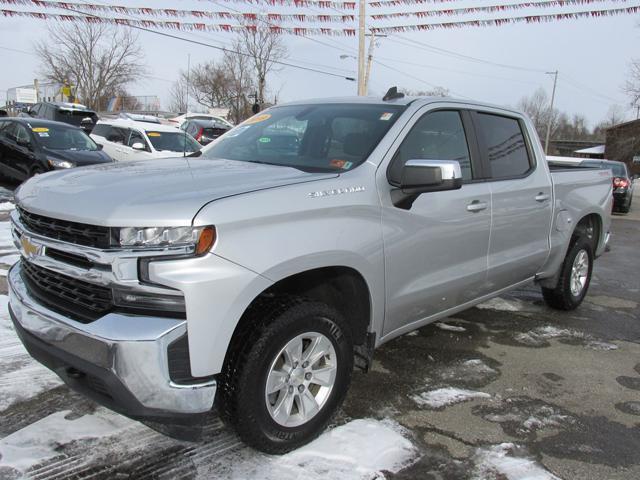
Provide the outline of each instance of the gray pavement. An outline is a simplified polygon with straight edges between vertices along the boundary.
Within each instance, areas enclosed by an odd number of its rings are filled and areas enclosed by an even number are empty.
[[[640,479],[640,194],[636,196],[631,214],[614,216],[611,251],[597,261],[589,294],[580,309],[565,314],[546,308],[537,287],[532,285],[392,341],[376,351],[373,369],[369,374],[355,373],[349,396],[334,423],[341,426],[355,419],[370,418],[396,422],[417,449],[412,464],[394,473],[362,474],[367,478],[412,479],[598,479]],[[173,441],[133,421],[123,425],[115,436],[99,439],[62,435],[54,455],[26,469],[29,478],[262,478],[233,468],[243,462],[263,462],[267,458],[244,447],[231,431],[212,416],[202,444]],[[100,410],[93,403],[54,383],[0,410],[0,439],[17,434],[64,411],[66,420],[80,419]],[[0,478],[18,478],[20,473],[3,465],[0,458]],[[6,285],[1,278],[0,293],[6,292]],[[335,478],[329,469],[324,478]]]

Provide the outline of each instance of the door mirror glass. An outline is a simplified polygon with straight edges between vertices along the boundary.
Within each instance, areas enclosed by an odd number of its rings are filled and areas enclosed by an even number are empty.
[[[462,185],[462,174],[460,165],[458,161],[448,160],[426,160],[416,159],[414,160],[408,160],[403,167],[400,187],[403,193],[408,194],[417,194],[429,192],[460,189]]]
[[[132,150],[133,149],[139,151],[144,151],[145,149],[145,147],[143,143],[139,142],[136,142],[131,145]]]

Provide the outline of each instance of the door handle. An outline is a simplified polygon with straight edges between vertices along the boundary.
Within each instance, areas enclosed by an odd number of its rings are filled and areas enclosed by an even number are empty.
[[[476,213],[486,209],[489,205],[485,202],[483,202],[476,200],[474,200],[474,201],[467,205],[466,209],[470,212]]]
[[[536,201],[539,202],[544,202],[548,200],[549,200],[550,196],[551,195],[545,194],[542,192],[540,192],[535,198]]]

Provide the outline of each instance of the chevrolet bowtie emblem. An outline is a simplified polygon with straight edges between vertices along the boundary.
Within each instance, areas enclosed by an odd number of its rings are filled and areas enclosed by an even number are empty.
[[[32,243],[29,238],[23,235],[20,240],[23,252],[25,257],[30,258],[39,254],[40,247]]]

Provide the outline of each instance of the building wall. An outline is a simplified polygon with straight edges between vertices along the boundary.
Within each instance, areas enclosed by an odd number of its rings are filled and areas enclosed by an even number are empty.
[[[640,164],[633,164],[633,158],[640,156],[640,119],[622,124],[617,125],[607,130],[606,136],[605,159],[620,161],[626,163],[631,174],[640,174]]]

